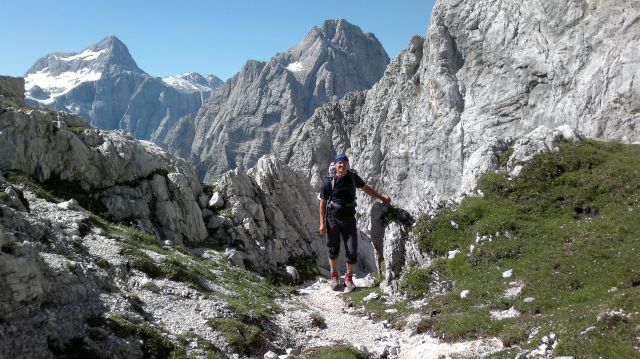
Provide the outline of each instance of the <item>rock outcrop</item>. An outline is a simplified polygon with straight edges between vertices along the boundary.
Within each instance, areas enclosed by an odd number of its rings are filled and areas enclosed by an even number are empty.
[[[283,269],[283,265],[293,259],[302,259],[316,266],[322,272],[328,272],[327,250],[325,242],[318,232],[319,224],[318,220],[319,202],[306,178],[271,156],[263,156],[255,166],[246,172],[238,169],[226,173],[220,177],[216,184],[225,200],[225,207],[230,210],[231,223],[226,226],[224,231],[217,236],[239,251],[243,260],[248,261],[256,271],[273,273]],[[359,252],[361,259],[358,269],[361,274],[376,271],[376,265],[370,244],[361,239]]]
[[[252,169],[246,172],[238,169],[225,173],[216,184],[222,191],[222,195],[225,199],[225,206],[231,210],[232,226],[229,243],[241,250],[257,270],[275,272],[279,263],[284,263],[291,257],[300,257],[311,256],[314,260],[321,255],[326,259],[326,251],[318,233],[317,210],[317,201],[306,180],[282,163],[270,157],[263,157]]]
[[[181,121],[162,142],[180,154],[190,153],[189,159],[196,165],[198,176],[208,182],[218,175],[230,169],[238,168],[246,170],[254,165],[260,157],[278,149],[290,136],[293,130],[309,117],[317,107],[330,101],[335,101],[351,91],[368,89],[379,80],[388,62],[388,56],[373,34],[363,32],[357,27],[344,20],[331,20],[311,30],[302,42],[285,52],[278,54],[267,62],[248,61],[239,73],[214,92],[197,115],[194,121]],[[176,143],[184,145],[189,148],[175,148]]]
[[[168,154],[152,143],[136,140],[130,135],[120,132],[111,132],[94,129],[79,117],[61,112],[12,107],[0,109],[0,169],[4,171],[17,171],[28,175],[43,183],[47,182],[52,185],[85,198],[83,205],[92,208],[87,208],[115,221],[129,222],[144,230],[157,233],[160,239],[178,243],[204,240],[207,235],[198,201],[202,190],[191,165]]]
[[[0,95],[6,98],[10,98],[14,99],[23,100],[25,99],[24,90],[24,79],[18,77],[0,76]]]

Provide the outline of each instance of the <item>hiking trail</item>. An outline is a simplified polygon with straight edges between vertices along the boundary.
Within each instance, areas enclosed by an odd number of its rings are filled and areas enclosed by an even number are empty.
[[[475,358],[503,349],[503,346],[499,339],[491,338],[453,343],[447,343],[426,334],[414,334],[412,330],[420,319],[414,315],[406,318],[407,324],[402,331],[390,327],[386,321],[374,321],[360,308],[350,307],[342,291],[331,291],[327,279],[320,279],[310,284],[306,283],[299,288],[299,294],[286,304],[288,307],[278,320],[281,326],[288,329],[289,340],[301,349],[339,344],[349,344],[357,349],[372,354],[372,358],[384,358],[421,359],[450,357]],[[372,287],[374,283],[370,277],[353,279],[358,288]],[[314,312],[325,320],[326,328],[320,328],[311,324],[311,316]]]

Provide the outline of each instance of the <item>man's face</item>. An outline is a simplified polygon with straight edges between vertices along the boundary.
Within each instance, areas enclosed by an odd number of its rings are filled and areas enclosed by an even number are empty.
[[[335,164],[336,172],[338,176],[344,176],[347,172],[349,165],[350,164],[346,161],[337,161]]]

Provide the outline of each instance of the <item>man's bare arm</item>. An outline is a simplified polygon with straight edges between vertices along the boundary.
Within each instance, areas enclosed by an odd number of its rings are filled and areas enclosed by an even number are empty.
[[[382,201],[383,203],[388,204],[391,202],[391,198],[387,195],[382,195],[380,194],[375,190],[366,184],[362,189],[363,191],[369,195]]]
[[[326,210],[327,200],[321,199],[320,198],[319,205],[319,220],[320,224],[319,231],[321,235],[324,235],[326,231],[326,226],[325,222]]]

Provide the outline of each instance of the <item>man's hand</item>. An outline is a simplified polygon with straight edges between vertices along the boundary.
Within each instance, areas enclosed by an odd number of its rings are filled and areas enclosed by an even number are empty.
[[[326,225],[323,223],[321,223],[319,229],[319,231],[320,235],[324,235],[326,232]]]
[[[381,195],[376,191],[374,189],[367,185],[361,188],[364,192],[373,197],[381,200],[384,204],[388,204],[391,202],[391,198],[387,195]]]

